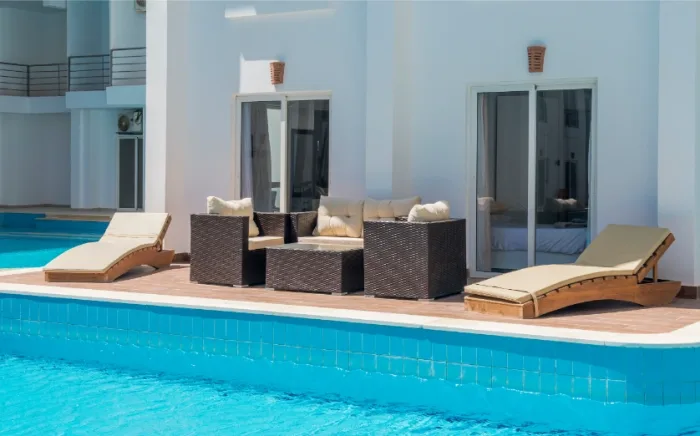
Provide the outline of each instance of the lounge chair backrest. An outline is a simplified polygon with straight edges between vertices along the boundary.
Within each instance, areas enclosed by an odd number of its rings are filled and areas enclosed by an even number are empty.
[[[669,230],[665,228],[624,225],[608,225],[591,243],[578,258],[575,264],[619,269],[621,273],[627,275],[636,274],[670,234]]]
[[[114,214],[101,240],[108,242],[116,242],[126,239],[132,241],[137,238],[145,243],[156,245],[162,241],[170,221],[170,216],[166,213],[119,212]]]

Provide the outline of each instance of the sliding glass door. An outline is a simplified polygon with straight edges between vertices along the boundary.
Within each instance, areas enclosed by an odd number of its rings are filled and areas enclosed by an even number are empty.
[[[492,274],[510,271],[538,264],[573,263],[590,240],[590,190],[593,87],[579,86],[562,88],[525,86],[473,89],[470,110],[470,158],[474,162],[470,200],[471,263],[476,273]]]
[[[272,95],[263,100],[250,97],[239,97],[239,120],[238,124],[240,135],[237,148],[239,175],[237,190],[239,198],[251,197],[256,211],[277,211],[294,212],[316,210],[321,196],[328,194],[329,174],[330,103],[328,98],[304,98],[286,95]]]

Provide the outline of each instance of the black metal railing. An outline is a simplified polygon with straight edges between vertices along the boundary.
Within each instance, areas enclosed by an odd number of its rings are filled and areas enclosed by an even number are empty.
[[[146,47],[140,47],[138,48],[128,48],[112,49],[110,52],[111,78],[110,82],[111,86],[136,85],[142,85],[146,83]]]
[[[30,65],[0,62],[0,95],[13,96],[60,96],[65,95],[67,87],[68,65],[62,63]]]
[[[69,78],[68,80],[69,91],[96,91],[105,90],[110,83],[110,56],[106,54],[96,55],[70,56],[68,64]]]

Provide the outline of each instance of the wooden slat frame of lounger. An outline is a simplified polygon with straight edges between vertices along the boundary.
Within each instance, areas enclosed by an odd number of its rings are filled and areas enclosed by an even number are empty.
[[[477,295],[466,295],[465,300],[465,309],[472,311],[487,314],[529,319],[580,303],[602,300],[617,300],[631,302],[645,306],[654,306],[668,304],[674,299],[680,290],[682,284],[677,281],[658,281],[658,262],[663,255],[675,240],[674,235],[670,234],[658,248],[657,248],[636,274],[604,277],[582,280],[556,289],[537,297],[537,312],[533,300],[523,303],[519,303]],[[654,273],[652,279],[645,278],[650,272]]]
[[[174,250],[162,250],[163,240],[171,222],[171,217],[168,216],[161,232],[159,235],[155,245],[137,250],[124,257],[105,271],[101,272],[59,271],[46,271],[44,275],[47,282],[112,282],[135,267],[147,265],[157,269],[167,268],[171,265],[174,255]]]

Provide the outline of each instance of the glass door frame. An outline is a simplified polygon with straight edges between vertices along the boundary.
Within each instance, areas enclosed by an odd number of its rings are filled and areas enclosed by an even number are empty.
[[[143,175],[141,187],[142,204],[145,206],[145,174],[146,170],[145,161],[145,143],[143,134],[117,134],[116,137],[115,157],[116,167],[116,211],[141,211],[145,208],[138,208],[138,194],[139,188],[138,177],[139,165],[143,166]],[[134,159],[135,163],[134,174],[134,208],[124,208],[120,207],[120,154],[121,140],[128,139],[133,140],[134,146]],[[138,142],[140,138],[142,146],[140,157],[138,150]]]
[[[291,175],[288,159],[290,152],[290,146],[287,139],[288,133],[287,114],[289,101],[320,100],[329,100],[329,153],[332,148],[332,131],[333,127],[332,116],[332,97],[330,91],[299,91],[295,92],[237,94],[233,96],[233,121],[232,125],[233,153],[232,189],[236,200],[241,198],[241,143],[242,121],[242,103],[263,102],[280,102],[281,106],[280,121],[281,126],[280,137],[280,194],[280,212],[289,212],[291,197],[290,193]]]
[[[548,80],[498,84],[475,84],[467,87],[467,165],[468,171],[467,190],[468,266],[471,278],[488,278],[502,273],[476,270],[477,242],[477,201],[478,95],[483,93],[528,92],[528,205],[527,209],[528,237],[528,266],[535,266],[536,242],[536,189],[537,141],[537,91],[545,91],[582,89],[591,89],[591,95],[590,159],[589,214],[589,225],[592,238],[598,233],[596,216],[597,206],[596,171],[597,113],[597,79],[577,79],[573,80]]]

